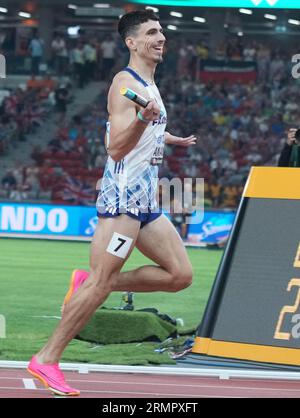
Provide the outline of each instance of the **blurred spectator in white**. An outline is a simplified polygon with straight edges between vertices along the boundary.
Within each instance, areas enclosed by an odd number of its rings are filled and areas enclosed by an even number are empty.
[[[15,161],[14,167],[12,168],[12,172],[16,180],[18,186],[23,184],[24,176],[24,168],[20,161]]]
[[[65,74],[68,66],[68,51],[66,45],[65,39],[63,37],[60,33],[56,32],[54,36],[54,38],[52,42],[51,47],[53,55],[53,63],[55,71],[58,76],[61,76]]]
[[[85,76],[85,60],[84,55],[83,44],[82,42],[78,42],[77,46],[73,49],[71,53],[72,57],[72,62],[74,66],[74,74],[77,81],[78,85],[79,88],[83,88],[85,84],[86,77]]]
[[[28,166],[25,170],[25,182],[24,182],[28,189],[29,190],[31,191],[35,198],[37,198],[39,194],[40,190],[39,173],[39,168],[36,163],[32,163],[32,164]]]
[[[110,76],[111,71],[113,68],[115,64],[116,50],[116,43],[113,39],[111,35],[106,35],[103,42],[101,43],[102,59],[102,77],[107,80]]]
[[[186,47],[186,45],[185,41],[182,41],[178,51],[178,59],[177,74],[179,74],[182,76],[187,76],[188,74],[188,68],[189,58],[189,53]]]
[[[88,41],[84,46],[83,51],[85,63],[85,66],[86,76],[88,80],[92,80],[95,78],[95,74],[97,66],[97,51],[95,46],[93,42],[92,41]]]
[[[257,52],[255,42],[251,42],[244,48],[243,52],[243,56],[245,61],[254,61],[256,60],[256,56]]]
[[[267,80],[268,76],[269,65],[271,57],[271,53],[269,48],[267,46],[263,45],[260,44],[257,51],[257,57],[258,73],[258,77],[259,81],[264,82]]]
[[[43,55],[44,44],[43,40],[39,38],[37,30],[35,30],[33,34],[33,36],[32,40],[31,40],[28,48],[31,56],[31,73],[37,75],[38,75],[40,70],[39,70]]]
[[[226,43],[224,40],[223,42],[219,44],[216,50],[214,59],[221,61],[226,59]]]
[[[26,200],[28,197],[27,190],[27,186],[22,185],[18,185],[17,188],[11,191],[9,197],[11,200],[18,201]]]
[[[278,77],[284,77],[285,71],[285,64],[283,60],[280,56],[281,55],[276,55],[276,57],[271,61],[270,65],[269,76],[271,81],[275,76]]]

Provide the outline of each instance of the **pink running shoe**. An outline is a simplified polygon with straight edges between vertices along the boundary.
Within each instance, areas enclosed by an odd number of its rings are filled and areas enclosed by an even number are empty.
[[[62,313],[63,313],[65,306],[70,300],[72,296],[87,279],[89,276],[89,272],[88,272],[81,270],[74,270],[72,273],[69,289],[64,299],[64,301],[62,307]]]
[[[35,355],[31,360],[28,366],[27,371],[36,378],[40,380],[44,385],[48,389],[55,394],[63,396],[80,396],[80,391],[76,389],[72,388],[66,384],[63,374],[59,368],[58,364],[49,365],[45,364],[41,364],[37,362]]]

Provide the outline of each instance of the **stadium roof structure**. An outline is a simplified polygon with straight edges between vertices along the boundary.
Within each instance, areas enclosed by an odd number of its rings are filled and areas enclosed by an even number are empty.
[[[100,26],[104,23],[108,25],[116,23],[122,13],[131,10],[149,7],[157,9],[162,22],[165,26],[172,25],[171,27],[179,32],[208,33],[215,18],[230,33],[242,34],[281,35],[300,35],[300,0],[151,0],[147,1],[141,0],[102,0],[106,3],[98,3],[97,0],[0,0],[0,23],[4,25],[10,22],[18,22],[25,25],[29,17],[19,15],[21,11],[30,14],[30,18],[39,19],[39,9],[43,7],[52,8],[57,22],[62,25],[96,25]],[[284,9],[278,8],[284,5]]]
[[[284,9],[288,8],[293,9],[300,9],[300,3],[296,0],[150,0],[146,2],[143,0],[131,0],[133,3],[154,5],[167,6],[197,7],[224,7],[237,8],[244,7],[255,8],[274,9],[278,8]]]

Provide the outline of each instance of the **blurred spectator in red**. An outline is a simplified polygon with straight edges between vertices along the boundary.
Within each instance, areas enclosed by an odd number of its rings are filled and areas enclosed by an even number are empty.
[[[36,162],[37,166],[41,166],[44,160],[42,153],[42,150],[40,146],[34,146],[32,150],[32,152],[30,156],[32,160],[34,160]]]
[[[37,79],[35,74],[32,74],[30,79],[26,82],[26,85],[28,89],[37,90],[41,88],[42,84],[40,79]]]
[[[50,93],[55,91],[56,87],[57,87],[57,83],[52,77],[50,74],[46,74],[42,80],[40,81],[41,89],[39,95],[40,99],[44,99],[48,98]]]

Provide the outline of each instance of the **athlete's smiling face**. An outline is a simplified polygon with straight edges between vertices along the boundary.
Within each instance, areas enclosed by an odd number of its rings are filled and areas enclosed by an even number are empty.
[[[141,24],[133,37],[131,37],[132,41],[131,47],[130,49],[134,50],[139,56],[145,59],[150,60],[158,64],[162,62],[163,58],[164,46],[166,39],[163,33],[163,29],[158,21],[149,20],[149,21]]]

